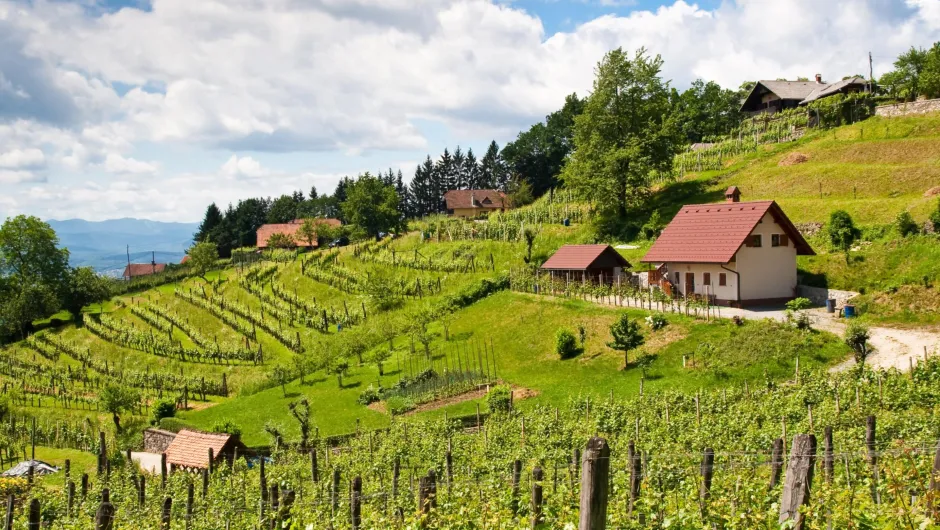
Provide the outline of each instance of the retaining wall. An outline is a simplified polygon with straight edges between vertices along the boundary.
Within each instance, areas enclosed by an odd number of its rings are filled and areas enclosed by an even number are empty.
[[[835,299],[837,306],[842,306],[850,299],[858,295],[859,293],[851,291],[838,290],[800,285],[798,285],[798,296],[807,298],[816,305],[825,305],[827,299]]]
[[[916,114],[923,114],[933,112],[940,112],[940,99],[932,99],[889,105],[879,106],[875,108],[875,116],[889,117]]]

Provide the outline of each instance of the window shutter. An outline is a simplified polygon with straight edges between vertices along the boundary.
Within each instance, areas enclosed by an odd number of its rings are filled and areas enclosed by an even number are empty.
[[[724,273],[719,273],[719,286],[726,286],[726,274]]]
[[[788,236],[786,234],[782,234],[780,237],[780,246],[787,247],[789,242],[788,240]]]
[[[748,236],[745,242],[745,246],[748,247],[752,247],[753,245],[753,240],[752,236]]]

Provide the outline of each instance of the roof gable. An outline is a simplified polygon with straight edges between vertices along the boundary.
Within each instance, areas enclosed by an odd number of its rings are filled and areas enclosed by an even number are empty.
[[[504,204],[505,194],[497,190],[485,189],[480,190],[449,190],[444,195],[447,210],[474,208],[503,208]]]
[[[265,224],[258,228],[256,232],[256,246],[259,248],[267,248],[269,238],[276,233],[280,233],[292,237],[296,245],[300,247],[309,247],[314,248],[318,246],[318,242],[314,239],[311,244],[297,234],[304,220],[300,219],[296,219],[288,223],[272,224]],[[313,220],[317,223],[323,223],[335,228],[341,226],[340,220],[329,218],[319,218]]]
[[[599,244],[592,245],[565,245],[560,248],[542,265],[541,269],[548,270],[580,270],[589,269],[594,263],[599,261],[603,258],[618,266],[626,268],[632,265],[609,245]]]
[[[747,202],[689,205],[682,207],[641,261],[648,263],[676,262],[685,263],[729,263],[765,214],[769,212],[794,243],[798,255],[814,255],[813,250],[777,204],[773,201],[753,201]]]
[[[211,448],[215,457],[219,456],[227,444],[233,439],[231,435],[223,433],[207,433],[186,429],[182,429],[176,436],[165,451],[167,463],[178,466],[192,468],[207,468],[209,460],[207,451]]]

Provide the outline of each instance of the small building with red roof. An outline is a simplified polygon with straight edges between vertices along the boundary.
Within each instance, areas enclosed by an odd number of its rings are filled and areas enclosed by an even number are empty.
[[[560,248],[541,266],[541,270],[547,272],[554,278],[580,282],[585,281],[597,283],[611,283],[621,276],[631,265],[625,258],[609,245],[601,244],[587,244],[583,245],[565,245]]]
[[[725,192],[726,202],[683,206],[643,258],[642,262],[656,265],[656,273],[650,276],[658,278],[661,286],[675,296],[707,296],[714,303],[739,306],[783,303],[796,297],[797,269],[796,260],[798,255],[815,255],[814,251],[775,201],[740,202],[740,189],[732,186]]]
[[[225,433],[209,433],[188,429],[182,429],[175,436],[164,451],[167,463],[172,470],[195,470],[207,468],[209,463],[209,452],[211,448],[213,463],[222,460],[231,463],[238,453],[245,455],[245,446],[240,442],[239,437]]]
[[[507,202],[506,196],[503,192],[496,190],[482,189],[478,190],[449,190],[444,195],[445,205],[448,213],[456,217],[473,218],[482,217],[494,211],[505,211]]]
[[[277,233],[283,234],[291,238],[295,247],[304,248],[317,248],[319,244],[317,238],[308,241],[300,236],[298,232],[305,219],[296,219],[288,223],[272,224],[265,224],[258,228],[256,232],[256,244],[257,248],[262,249],[268,248],[268,242],[271,236]],[[318,224],[322,223],[332,228],[338,228],[342,223],[336,219],[321,218],[313,220]]]
[[[130,264],[126,266],[121,279],[128,280],[142,276],[147,276],[164,272],[166,268],[166,264],[162,263],[147,263],[143,264]]]

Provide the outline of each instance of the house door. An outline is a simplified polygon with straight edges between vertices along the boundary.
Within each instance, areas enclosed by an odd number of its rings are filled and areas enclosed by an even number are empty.
[[[694,273],[687,272],[685,276],[685,291],[684,291],[686,295],[693,295],[695,292],[695,277]]]

